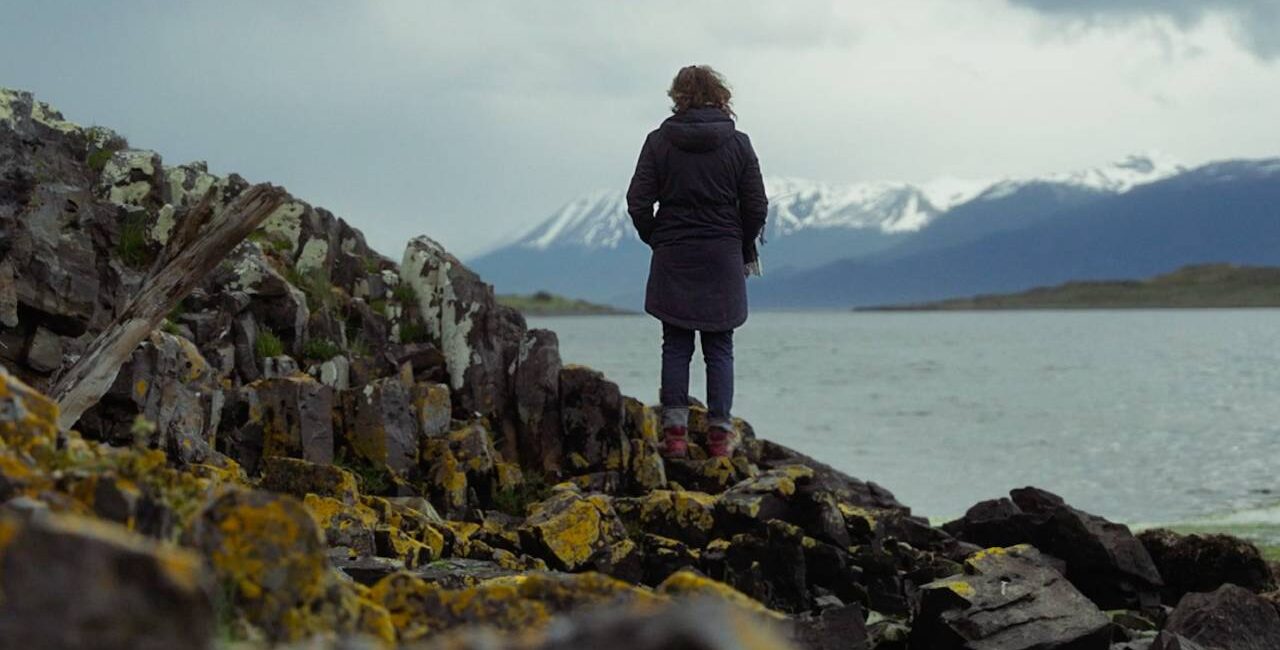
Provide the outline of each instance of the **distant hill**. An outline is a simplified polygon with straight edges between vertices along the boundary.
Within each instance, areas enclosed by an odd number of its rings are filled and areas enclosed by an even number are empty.
[[[514,308],[527,316],[599,315],[622,315],[635,313],[610,306],[597,304],[582,300],[572,299],[546,292],[539,292],[529,295],[500,294],[496,296],[498,303]]]
[[[986,295],[910,305],[865,308],[871,310],[914,311],[957,310],[1094,309],[1165,308],[1233,308],[1280,307],[1280,267],[1256,267],[1213,264],[1190,266],[1146,280],[1097,281],[1071,282],[1051,287],[1040,287],[1019,293]]]

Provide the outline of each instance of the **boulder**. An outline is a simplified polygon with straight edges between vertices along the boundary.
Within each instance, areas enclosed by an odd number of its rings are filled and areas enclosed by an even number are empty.
[[[1276,588],[1269,566],[1255,545],[1232,536],[1217,534],[1184,536],[1165,529],[1155,529],[1141,532],[1137,537],[1150,554],[1165,583],[1163,597],[1166,604],[1175,605],[1184,594],[1191,592],[1210,592],[1227,583],[1243,587],[1255,592],[1262,592]]]
[[[774,519],[786,519],[798,483],[812,479],[813,471],[804,465],[786,465],[771,469],[753,478],[744,479],[722,494],[718,502],[718,510],[725,518],[745,527]]]
[[[165,450],[169,457],[180,463],[207,463],[213,455],[213,441],[221,419],[224,395],[216,377],[203,356],[190,340],[155,330],[132,354],[101,401],[82,416],[77,426],[82,432],[94,438],[125,445],[140,443]],[[133,424],[138,415],[154,426],[145,440],[138,440]]]
[[[362,504],[345,502],[334,498],[310,494],[306,494],[303,499],[303,504],[316,521],[329,548],[330,558],[341,557],[351,559],[372,557],[378,550],[375,534],[379,524],[377,514],[374,510]],[[397,568],[404,568],[404,560],[396,559]],[[345,555],[333,552],[345,548]]]
[[[265,458],[263,462],[263,474],[260,484],[263,489],[286,494],[302,499],[309,494],[336,499],[343,504],[354,505],[358,503],[360,497],[356,478],[349,472],[337,466],[319,464],[297,459],[273,456]]]
[[[150,542],[120,526],[86,518],[49,514],[22,521],[0,514],[0,594],[0,636],[5,647],[50,649],[75,648],[129,649],[210,648],[216,622],[209,594],[210,587],[198,556],[182,549]]]
[[[873,482],[856,479],[812,458],[779,444],[766,440],[759,440],[759,457],[751,459],[764,470],[789,465],[802,465],[814,471],[810,482],[814,489],[824,490],[833,494],[839,502],[854,507],[890,510],[908,510],[886,489]],[[751,439],[744,438],[743,448],[751,449],[752,445],[745,444]],[[749,428],[749,426],[740,426],[740,430]]]
[[[518,425],[514,454],[523,467],[534,469],[542,473],[554,474],[560,469],[564,454],[561,433],[562,422],[559,403],[561,362],[556,333],[542,329],[533,329],[526,332],[520,341],[518,355],[512,379]]]
[[[789,638],[799,647],[814,650],[870,650],[871,643],[862,608],[857,603],[826,608],[816,613],[809,612],[799,616],[791,621]]]
[[[293,640],[328,627],[316,614],[329,589],[329,566],[324,539],[315,520],[302,503],[291,497],[268,492],[236,490],[212,498],[197,514],[184,534],[184,542],[201,553],[210,564],[220,584],[231,586],[229,596],[232,605],[252,623],[261,627],[271,640]]]
[[[1163,581],[1147,550],[1127,527],[1070,507],[1060,497],[1040,489],[1028,487],[1011,491],[1012,500],[980,503],[961,519],[947,524],[944,529],[962,540],[983,545],[1004,545],[1028,543],[1065,562],[1065,575],[1083,593],[1104,609],[1143,609],[1157,605]]]
[[[341,394],[342,402],[341,422],[346,444],[359,456],[376,465],[384,465],[401,474],[416,466],[419,456],[419,426],[411,391],[398,377],[380,379],[361,388],[345,391]]]
[[[258,471],[260,457],[278,457],[295,458],[318,464],[333,463],[335,452],[334,423],[335,394],[332,389],[304,375],[262,379],[243,387],[229,404],[229,411],[224,418],[224,428],[228,433],[226,442],[229,454],[240,461],[251,474]]]
[[[703,548],[712,538],[715,521],[716,497],[705,493],[689,491],[654,490],[645,496],[630,500],[635,505],[633,519],[640,530],[680,540],[696,548]]]
[[[964,574],[922,586],[913,622],[910,647],[937,650],[981,648],[985,650],[1108,650],[1110,643],[1111,629],[1108,617],[1049,565],[1036,549],[1025,545],[1006,548],[996,547],[975,555],[966,562]]]
[[[407,244],[400,268],[399,283],[412,295],[419,318],[426,328],[427,340],[439,349],[444,358],[455,406],[461,411],[478,413],[488,418],[494,430],[504,438],[516,436],[518,431],[511,368],[518,360],[520,346],[526,329],[523,317],[515,310],[497,303],[493,289],[434,240],[420,235]]]
[[[606,497],[600,495],[584,496],[573,489],[560,489],[549,498],[532,507],[530,514],[519,530],[523,547],[543,558],[553,567],[571,571],[586,564],[594,553],[627,537],[624,528]]]
[[[561,368],[559,378],[560,394],[559,406],[562,429],[562,443],[568,471],[574,475],[596,471],[622,471],[628,466],[631,448],[623,429],[624,414],[622,396],[617,385],[604,377],[602,373],[583,366],[569,365]]]
[[[1208,649],[1235,650],[1273,650],[1280,647],[1280,615],[1267,601],[1245,588],[1228,584],[1208,593],[1187,593],[1166,620],[1165,631],[1180,635]]]

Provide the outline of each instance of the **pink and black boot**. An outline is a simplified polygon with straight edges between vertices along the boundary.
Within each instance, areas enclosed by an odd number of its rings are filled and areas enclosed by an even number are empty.
[[[663,441],[661,453],[664,458],[669,458],[674,459],[686,457],[688,452],[688,438],[686,426],[668,426],[663,428]]]
[[[733,430],[720,426],[713,426],[708,429],[706,449],[709,457],[720,457],[727,458],[731,456],[737,445],[737,435]]]

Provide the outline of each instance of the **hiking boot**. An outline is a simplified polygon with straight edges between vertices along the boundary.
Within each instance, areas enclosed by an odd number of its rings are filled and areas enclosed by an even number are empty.
[[[737,445],[737,434],[731,430],[721,427],[716,426],[709,429],[707,435],[707,452],[710,457],[730,457]]]
[[[687,456],[688,450],[688,444],[687,427],[681,426],[670,426],[663,429],[664,438],[661,453],[664,458],[683,458]]]

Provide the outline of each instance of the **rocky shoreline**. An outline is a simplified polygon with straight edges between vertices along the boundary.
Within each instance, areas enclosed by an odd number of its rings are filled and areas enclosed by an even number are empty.
[[[748,422],[737,421],[745,442],[733,458],[669,461],[658,456],[656,412],[592,369],[562,364],[554,332],[528,328],[518,312],[497,303],[492,289],[432,239],[414,238],[398,264],[371,251],[358,231],[321,208],[293,199],[236,249],[130,357],[107,395],[69,432],[59,431],[57,406],[41,394],[127,304],[188,207],[211,191],[223,207],[249,186],[242,178],[213,176],[201,163],[171,166],[106,129],[79,127],[25,93],[0,89],[0,486],[0,638],[16,647],[179,648],[236,647],[363,648],[756,648],[1153,650],[1280,647],[1275,571],[1250,544],[1229,537],[1129,531],[1031,487],[976,505],[960,520],[935,528],[875,483],[857,479],[755,434]],[[693,442],[705,434],[705,411],[694,409]]]

